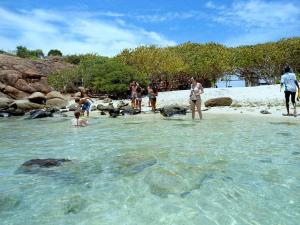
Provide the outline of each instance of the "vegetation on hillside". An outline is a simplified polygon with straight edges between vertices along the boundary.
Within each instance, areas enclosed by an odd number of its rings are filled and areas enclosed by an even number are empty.
[[[138,80],[139,83],[145,84],[153,80],[157,82],[163,81],[167,89],[179,89],[187,87],[189,83],[189,78],[193,76],[202,82],[206,87],[213,86],[218,79],[226,74],[238,74],[246,80],[247,86],[255,85],[259,79],[263,79],[270,83],[276,83],[282,74],[282,70],[285,65],[290,65],[296,73],[300,73],[300,38],[290,38],[281,40],[277,42],[271,42],[262,44],[242,46],[231,48],[215,43],[198,44],[189,42],[173,47],[141,46],[134,49],[125,49],[119,54],[112,58],[105,57],[94,54],[72,55],[63,56],[64,60],[75,65],[73,68],[53,74],[49,76],[49,83],[55,88],[59,90],[67,90],[71,87],[81,85],[95,92],[108,93],[114,95],[123,95],[126,91],[131,80]],[[21,46],[17,46],[17,55],[21,57],[36,57],[42,54],[41,50],[29,50]],[[52,53],[59,55],[60,50],[52,50]]]

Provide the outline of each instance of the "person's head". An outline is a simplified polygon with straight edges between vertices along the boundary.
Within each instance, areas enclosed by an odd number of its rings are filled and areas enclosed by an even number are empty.
[[[284,69],[284,73],[288,73],[292,72],[292,70],[290,66],[286,66]]]
[[[80,102],[80,99],[79,98],[75,98],[75,102],[78,103]]]
[[[196,84],[197,82],[197,81],[194,77],[190,77],[192,78],[190,79],[193,84]]]
[[[79,111],[75,111],[74,114],[75,118],[78,119],[79,119],[79,118],[81,114]]]
[[[134,81],[133,80],[132,85],[137,85],[136,81]]]

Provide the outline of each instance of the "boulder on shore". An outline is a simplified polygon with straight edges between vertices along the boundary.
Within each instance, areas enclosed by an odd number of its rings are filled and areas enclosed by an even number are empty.
[[[46,100],[46,96],[43,93],[39,92],[34,92],[33,94],[28,97],[29,101],[34,103],[41,104],[45,104]]]
[[[230,106],[232,104],[233,100],[229,97],[219,97],[221,98],[216,98],[210,99],[206,101],[205,101],[204,105],[206,106],[204,107],[209,107],[226,106]]]
[[[56,91],[52,91],[50,92],[46,95],[46,99],[48,100],[52,99],[57,98],[64,100],[66,100],[66,99],[60,92]]]
[[[1,98],[0,96],[0,110],[2,108],[6,108],[10,105],[9,104],[13,102],[14,101],[8,98]]]
[[[47,99],[46,104],[47,107],[50,108],[55,108],[60,109],[64,108],[68,105],[68,101],[64,99],[58,98],[50,98],[52,99]]]
[[[20,109],[26,111],[32,110],[35,109],[41,109],[45,107],[43,105],[31,102],[28,100],[15,100],[14,102],[9,105],[9,107],[15,108],[16,109]]]
[[[186,115],[187,109],[187,108],[182,106],[176,105],[170,105],[168,106],[164,106],[164,107],[159,109],[160,113],[165,117],[170,117],[174,115]]]

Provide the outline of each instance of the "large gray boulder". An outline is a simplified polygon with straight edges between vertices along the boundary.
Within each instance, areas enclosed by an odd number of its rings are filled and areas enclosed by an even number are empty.
[[[47,108],[56,108],[60,109],[64,108],[68,105],[68,101],[64,99],[58,98],[50,98],[52,99],[47,99],[46,104]]]
[[[233,100],[229,97],[219,97],[221,98],[216,98],[210,99],[206,101],[205,100],[205,104],[204,102],[205,107],[211,107],[226,106],[230,106],[232,104]]]
[[[186,115],[187,109],[186,107],[177,105],[171,105],[167,106],[163,106],[165,107],[159,109],[160,113],[165,117],[170,117],[174,115]]]
[[[8,106],[11,106],[9,107],[20,109],[26,111],[32,110],[35,109],[40,109],[44,108],[44,105],[39,104],[31,102],[28,100],[16,100]]]
[[[13,100],[8,98],[0,98],[0,109],[2,108],[6,108],[10,105],[9,104],[13,102]]]
[[[50,92],[46,95],[46,99],[48,100],[52,99],[57,98],[64,100],[66,100],[66,99],[60,92],[56,91],[52,91]]]
[[[29,96],[28,99],[31,102],[39,104],[45,104],[46,100],[46,96],[43,93],[39,92],[35,92]]]

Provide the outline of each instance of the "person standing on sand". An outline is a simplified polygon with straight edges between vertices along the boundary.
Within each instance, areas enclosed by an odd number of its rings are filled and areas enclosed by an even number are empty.
[[[191,80],[192,84],[191,82],[190,102],[190,106],[192,111],[192,118],[194,121],[195,117],[195,108],[197,107],[198,112],[200,120],[201,118],[202,120],[201,103],[201,94],[204,93],[204,90],[201,83],[197,82],[195,78],[192,77]]]
[[[286,103],[287,115],[290,115],[289,106],[289,100],[291,95],[291,99],[294,109],[294,116],[298,115],[297,114],[296,109],[296,101],[295,101],[297,89],[297,87],[299,92],[299,86],[295,73],[293,73],[291,68],[288,66],[284,69],[284,73],[281,77],[281,81],[280,92],[283,86],[284,86],[285,99]]]
[[[135,108],[136,108],[136,103],[137,93],[138,83],[135,81],[133,81],[130,85],[131,95],[131,99],[132,107]]]
[[[158,96],[158,92],[156,87],[154,86],[156,85],[152,85],[148,87],[148,93],[149,97],[152,110],[154,113],[156,110],[156,97]]]
[[[82,111],[83,117],[84,115],[85,110],[87,113],[87,117],[89,117],[89,113],[92,103],[92,101],[90,97],[87,97],[83,98],[77,98],[75,99],[75,103],[77,103],[79,108],[80,106]]]

